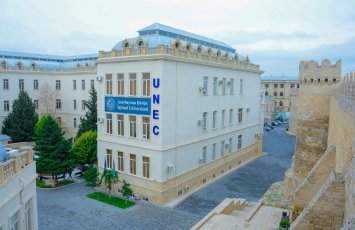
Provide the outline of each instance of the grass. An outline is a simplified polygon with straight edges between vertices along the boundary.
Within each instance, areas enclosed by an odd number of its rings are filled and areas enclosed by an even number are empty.
[[[107,194],[100,192],[95,192],[87,195],[85,195],[89,198],[105,203],[123,209],[128,208],[134,205],[135,205],[135,203],[131,201],[118,198],[118,197],[111,196],[111,200]]]
[[[36,186],[42,188],[56,188],[64,186],[75,182],[71,180],[64,180],[57,183],[54,187],[51,185],[44,184],[46,183],[38,180],[36,180]]]

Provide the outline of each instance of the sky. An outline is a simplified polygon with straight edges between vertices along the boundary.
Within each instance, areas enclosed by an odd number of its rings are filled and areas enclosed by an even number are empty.
[[[100,50],[108,51],[118,42],[124,39],[137,36],[138,30],[156,22],[222,41],[236,48],[237,52],[242,55],[248,55],[252,62],[260,65],[264,76],[298,76],[298,68],[300,60],[315,60],[319,62],[326,58],[335,64],[338,59],[342,59],[342,75],[355,70],[355,0],[349,0],[236,0],[192,0],[187,1],[183,0],[70,0],[0,0],[0,50],[58,55],[72,55],[96,53]]]

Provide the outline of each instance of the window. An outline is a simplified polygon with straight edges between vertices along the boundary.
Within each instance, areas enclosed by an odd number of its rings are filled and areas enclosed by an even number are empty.
[[[265,91],[265,96],[268,96],[268,91]]]
[[[150,138],[150,117],[142,117],[143,132],[142,135],[143,139],[149,140]]]
[[[124,74],[122,73],[118,74],[117,75],[117,95],[122,96],[124,95]]]
[[[19,227],[19,211],[18,211],[11,217],[10,224],[10,230],[17,230],[21,229]]]
[[[234,93],[234,79],[230,79],[230,94],[233,95]]]
[[[280,88],[284,88],[284,84],[280,84]]]
[[[228,145],[229,149],[229,153],[232,153],[232,145],[233,139],[231,138],[229,138],[229,144]]]
[[[120,136],[124,136],[124,115],[122,114],[118,114],[117,117],[117,134]]]
[[[279,106],[283,106],[283,101],[279,101]]]
[[[143,86],[142,84],[143,88],[143,94],[141,95],[149,97],[150,95],[150,73],[143,73]]]
[[[113,167],[112,160],[112,150],[110,149],[106,149],[106,167],[110,169],[114,168]]]
[[[280,96],[284,96],[282,91],[281,93],[280,91]]]
[[[299,84],[297,84],[297,88],[299,88]]]
[[[1,64],[1,68],[3,69],[7,69],[7,65],[6,61],[2,61]]]
[[[94,80],[92,79],[90,80],[91,84],[91,87],[94,87]]]
[[[29,200],[29,201],[25,203],[25,214],[24,212],[25,218],[25,230],[31,230],[32,228],[32,210],[31,212],[32,206],[32,200]]]
[[[203,80],[203,84],[204,94],[207,95],[208,93],[208,77],[206,76],[204,76]]]
[[[76,80],[73,80],[73,90],[76,90]]]
[[[108,134],[112,134],[112,114],[106,114],[106,133]]]
[[[216,153],[217,143],[215,143],[213,144],[212,153],[212,160],[215,160],[216,158]]]
[[[81,103],[82,109],[83,110],[85,110],[86,109],[85,100],[80,101],[83,103]]]
[[[22,70],[23,68],[23,64],[20,62],[19,61],[16,65],[16,66],[18,70]]]
[[[77,120],[78,119],[74,118],[73,125],[74,129],[75,128],[77,127]]]
[[[62,126],[62,122],[61,117],[56,117],[56,120],[59,126],[61,127]]]
[[[278,84],[274,84],[274,88],[277,88],[278,86]]]
[[[36,78],[33,83],[33,88],[34,90],[38,90],[38,81]]]
[[[295,84],[291,84],[290,87],[293,88],[295,87]]]
[[[222,83],[222,95],[226,95],[226,78],[223,78]]]
[[[274,95],[275,96],[277,96],[277,92],[275,90]]]
[[[238,110],[238,123],[242,123],[243,117],[243,110],[244,109],[240,108]]]
[[[268,88],[270,86],[267,84],[265,84],[265,88]]]
[[[216,128],[217,118],[217,111],[214,111],[213,114],[213,120],[212,125],[212,129],[215,129]]]
[[[9,83],[8,79],[3,79],[3,89],[5,90],[9,90]]]
[[[56,80],[56,90],[60,90],[61,88],[61,84],[60,80]]]
[[[213,80],[213,94],[216,95],[218,94],[218,79],[215,77]]]
[[[108,95],[112,95],[112,74],[106,74],[106,94]]]
[[[136,155],[134,154],[130,154],[130,173],[136,175]]]
[[[61,109],[62,106],[61,101],[60,99],[56,99],[56,109]]]
[[[225,127],[225,112],[227,111],[223,110],[222,111],[222,124],[221,122],[222,127]]]
[[[202,124],[203,130],[206,130],[207,128],[207,112],[205,112],[203,113],[203,117]]]
[[[124,170],[124,153],[120,151],[116,152],[118,153],[118,165],[117,170],[123,172]]]
[[[136,138],[136,116],[129,116],[130,132],[130,137],[132,137]]]
[[[85,90],[85,80],[82,80],[82,90]]]
[[[203,146],[202,157],[202,163],[206,163],[207,161],[206,162],[207,150],[207,146]]]
[[[37,109],[38,111],[39,105],[39,101],[38,100],[34,100],[34,105],[36,110]]]
[[[137,89],[136,91],[137,86],[136,75],[135,73],[131,73],[129,74],[130,86],[130,96],[136,96],[137,94]]]
[[[73,107],[75,111],[77,108],[77,100],[73,100]]]
[[[4,110],[5,112],[9,111],[9,101],[7,100],[5,101],[4,102]]]
[[[20,90],[24,90],[24,79],[19,79],[19,88]]]
[[[243,93],[243,81],[244,83],[243,79],[240,79],[240,95],[244,94]]]
[[[230,109],[229,114],[229,125],[233,125],[233,109]]]
[[[150,176],[150,161],[149,157],[144,157],[143,155],[143,177],[149,178]]]
[[[221,143],[221,156],[225,155],[224,154],[225,146],[225,140],[222,140]]]
[[[240,149],[242,145],[242,135],[238,135],[238,149]]]

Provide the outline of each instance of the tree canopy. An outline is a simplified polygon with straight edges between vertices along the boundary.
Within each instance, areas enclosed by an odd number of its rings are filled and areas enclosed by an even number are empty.
[[[75,166],[74,157],[70,151],[71,145],[71,139],[67,140],[63,138],[64,133],[57,123],[52,117],[51,115],[45,115],[45,117],[40,119],[41,124],[36,124],[36,144],[34,148],[38,157],[36,161],[37,171],[39,173],[51,174],[55,179],[59,175],[68,173],[72,172]]]
[[[12,110],[4,120],[1,132],[11,137],[12,142],[17,142],[32,141],[33,134],[35,125],[38,120],[38,116],[35,110],[35,106],[26,91],[21,90],[17,99],[14,100],[12,106]]]
[[[96,162],[97,158],[97,132],[95,131],[89,130],[81,135],[79,138],[75,139],[74,145],[73,146],[71,150],[75,157],[76,163],[81,165],[83,166],[86,164],[92,165]]]
[[[92,84],[90,91],[89,90],[90,97],[89,95],[89,100],[83,102],[85,106],[88,110],[83,118],[80,118],[80,123],[78,132],[76,137],[78,138],[79,137],[84,133],[91,130],[93,131],[97,131],[97,92]]]

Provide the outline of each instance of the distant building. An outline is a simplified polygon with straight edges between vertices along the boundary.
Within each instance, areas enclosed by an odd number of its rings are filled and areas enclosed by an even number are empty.
[[[268,77],[264,76],[262,77],[261,78],[261,82],[265,89],[265,96],[271,96],[273,99],[274,107],[274,111],[277,112],[290,112],[291,110],[291,90],[299,88],[299,84],[298,79],[297,77],[288,77],[284,76],[278,77]]]
[[[35,163],[33,160],[32,147],[27,148],[23,147],[18,150],[13,151],[7,156],[5,149],[1,143],[0,146],[0,195],[1,199],[0,206],[0,230],[10,229],[13,230],[38,230],[37,213],[36,182],[35,182],[37,174],[36,173]]]

